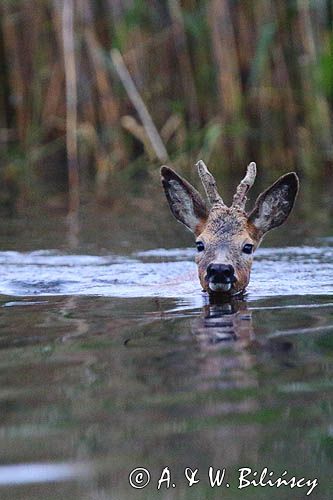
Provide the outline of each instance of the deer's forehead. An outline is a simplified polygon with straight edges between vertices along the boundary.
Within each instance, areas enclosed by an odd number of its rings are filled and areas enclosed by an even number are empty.
[[[232,240],[243,237],[244,235],[248,234],[248,223],[247,218],[244,212],[236,210],[219,208],[218,210],[213,208],[210,213],[204,230],[202,234],[208,239],[215,240]]]

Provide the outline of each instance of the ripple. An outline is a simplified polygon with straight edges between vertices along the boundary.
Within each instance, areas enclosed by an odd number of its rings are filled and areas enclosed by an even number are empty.
[[[181,298],[189,304],[198,302],[202,297],[193,256],[193,247],[183,249],[157,249],[137,253],[130,257],[111,255],[102,256],[63,254],[54,250],[24,253],[18,252],[0,252],[1,275],[0,293],[4,295],[17,296],[82,295],[97,295],[113,297],[170,297]],[[247,296],[249,300],[274,296],[330,295],[333,291],[333,248],[328,246],[318,247],[309,246],[305,247],[267,248],[258,250],[254,264]]]

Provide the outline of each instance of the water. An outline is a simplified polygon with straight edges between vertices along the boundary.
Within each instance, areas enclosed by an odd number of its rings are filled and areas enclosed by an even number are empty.
[[[286,470],[289,477],[318,478],[319,483],[309,498],[332,499],[333,421],[332,393],[333,319],[333,247],[330,238],[307,240],[302,245],[260,249],[256,258],[246,299],[224,304],[211,304],[200,290],[193,261],[194,252],[185,239],[181,248],[174,248],[169,236],[174,228],[155,235],[146,227],[131,231],[118,221],[106,222],[107,214],[94,223],[87,219],[74,247],[66,237],[66,228],[60,216],[44,221],[3,220],[1,237],[0,330],[0,441],[0,499],[73,499],[182,498],[187,499],[220,498],[278,499],[305,498],[309,488],[286,488],[253,487],[237,490],[239,468],[248,467],[260,472],[266,466],[277,477]],[[152,481],[144,490],[130,488],[128,477],[135,467],[149,468]],[[208,476],[209,466],[226,470],[226,479],[220,488],[210,486]],[[157,490],[158,480],[164,467],[171,471],[171,487]],[[198,468],[199,482],[190,488],[184,474],[185,467]],[[117,224],[106,232],[103,224]],[[164,238],[169,248],[162,248]]]
[[[159,249],[137,252],[130,256],[108,255],[103,256],[62,254],[54,250],[37,251],[24,253],[14,251],[0,252],[0,265],[2,269],[2,281],[0,290],[3,295],[23,296],[42,295],[96,295],[110,297],[155,297],[184,299],[192,305],[199,305],[203,301],[200,296],[193,247],[183,249]],[[255,279],[251,281],[246,294],[249,300],[273,296],[314,295],[327,295],[333,290],[333,247],[325,246],[319,247],[301,247],[269,248],[257,250],[253,271]]]

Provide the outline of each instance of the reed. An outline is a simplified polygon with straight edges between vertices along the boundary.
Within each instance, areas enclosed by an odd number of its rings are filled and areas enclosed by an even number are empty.
[[[67,176],[67,184],[58,188],[68,190],[68,211],[76,211],[79,205],[80,181],[95,183],[96,198],[103,201],[109,197],[114,177],[136,169],[142,172],[168,158],[182,170],[189,169],[202,153],[217,177],[242,172],[247,159],[255,159],[271,177],[292,167],[312,179],[321,179],[333,164],[333,62],[332,1],[318,2],[307,0],[246,0],[239,2],[228,0],[171,0],[167,2],[130,0],[61,0],[3,0],[0,5],[0,149],[0,179],[6,179],[16,157],[25,158],[24,176],[46,178],[59,184],[59,169]],[[17,168],[17,189],[13,189],[12,202],[27,195],[28,188],[22,189],[21,169]],[[58,161],[65,156],[67,161]]]

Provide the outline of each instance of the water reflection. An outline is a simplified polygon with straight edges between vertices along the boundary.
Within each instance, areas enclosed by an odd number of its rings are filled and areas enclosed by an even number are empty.
[[[290,355],[292,348],[292,342],[289,340],[285,340],[283,335],[261,339],[256,335],[252,317],[252,309],[250,309],[249,304],[244,298],[235,298],[228,300],[224,300],[220,298],[210,298],[209,303],[203,306],[201,317],[193,322],[192,329],[192,333],[199,342],[202,349],[220,350],[223,346],[229,349],[231,347],[238,350],[261,350],[270,352],[272,355],[281,354],[286,354]]]
[[[193,328],[193,332],[200,341],[201,345],[216,345],[228,341],[238,341],[247,346],[255,337],[253,329],[251,313],[245,300],[235,298],[228,301],[211,298],[210,303],[204,306],[201,318]]]
[[[194,492],[185,486],[182,473],[185,467],[198,467],[203,475],[210,465],[229,468],[231,476],[240,466],[266,465],[279,472],[283,467],[310,477],[321,471],[328,476],[329,462],[331,409],[325,401],[331,387],[329,369],[332,350],[330,336],[332,303],[328,297],[282,297],[260,301],[236,300],[230,303],[212,303],[189,309],[181,300],[156,298],[136,299],[120,299],[72,296],[40,298],[36,301],[3,297],[1,328],[0,370],[2,419],[0,428],[1,458],[3,464],[86,463],[97,473],[85,487],[68,489],[66,498],[157,498],[154,483],[140,495],[128,486],[128,471],[141,465],[150,468],[154,482],[166,465],[172,469],[179,494],[191,499]],[[197,488],[198,498],[207,498],[204,480]],[[229,491],[229,498],[237,498],[237,491]],[[44,490],[36,498],[50,497]],[[4,498],[20,498],[9,492]],[[324,486],[322,499],[328,486],[322,478]],[[221,497],[217,489],[211,497]],[[23,498],[31,498],[26,490]],[[299,463],[300,448],[303,462]]]
[[[74,478],[87,478],[93,476],[93,470],[88,464],[72,463],[30,463],[26,464],[20,464],[4,466],[0,466],[0,486],[9,485],[18,485],[49,482],[57,482],[70,481]]]

